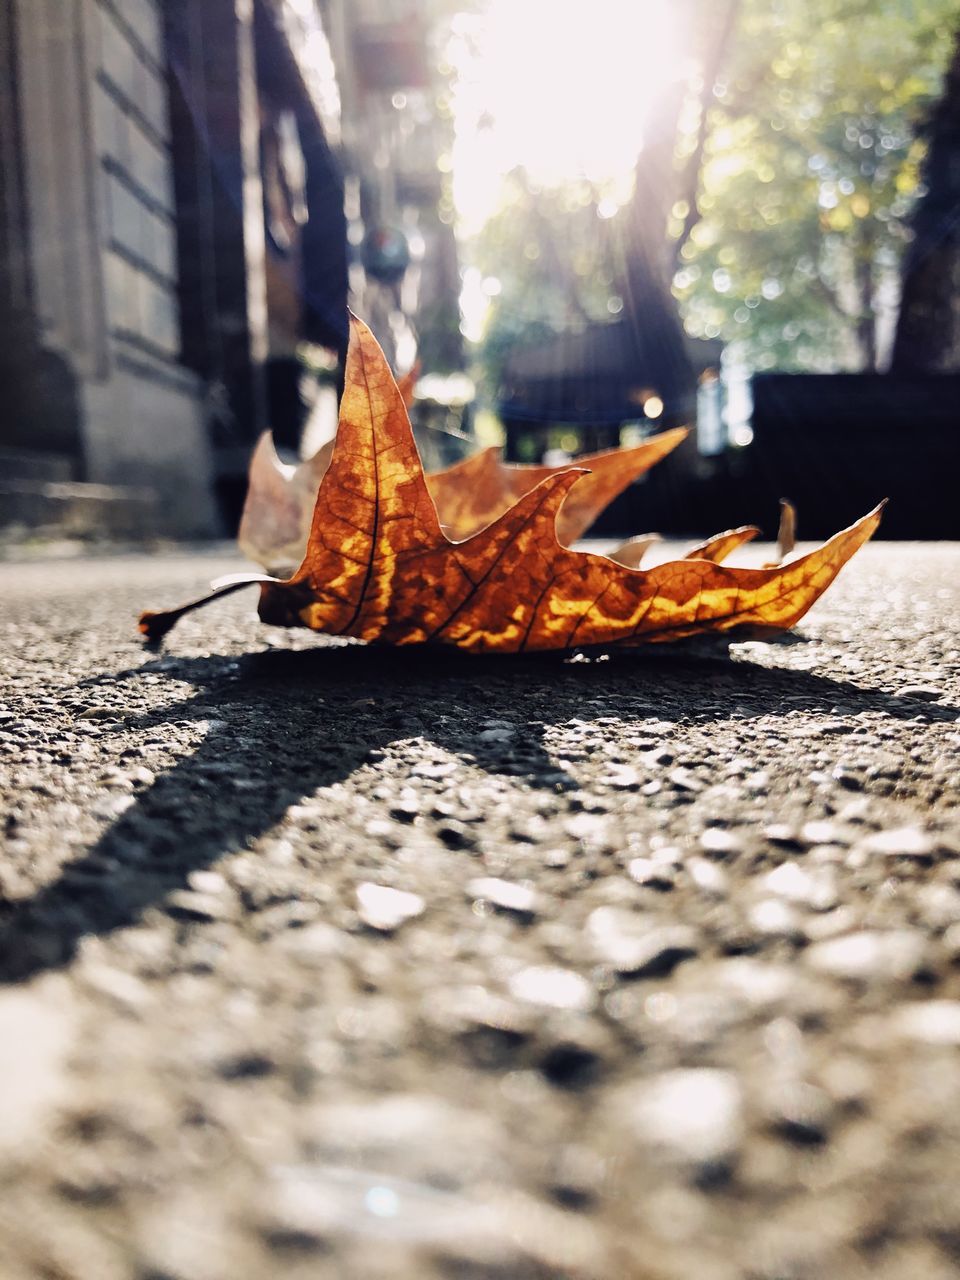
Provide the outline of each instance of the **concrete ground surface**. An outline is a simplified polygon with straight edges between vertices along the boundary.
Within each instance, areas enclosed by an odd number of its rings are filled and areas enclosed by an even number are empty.
[[[5,1280],[545,1280],[946,1280],[960,1275],[960,546],[873,544],[848,567],[790,644],[743,644],[720,656],[651,650],[592,660],[476,659],[340,645],[259,625],[251,592],[186,618],[158,654],[145,650],[133,629],[140,608],[174,605],[236,562],[217,554],[0,564],[0,801],[0,1276]]]

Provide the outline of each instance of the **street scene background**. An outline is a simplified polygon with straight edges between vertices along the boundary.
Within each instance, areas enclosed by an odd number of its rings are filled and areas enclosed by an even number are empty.
[[[960,372],[960,11],[955,0],[33,0],[0,0],[0,1275],[6,1280],[690,1280],[954,1280],[960,1276],[960,510],[956,498]],[[284,482],[335,438],[350,308],[369,323],[407,394],[416,441],[428,472],[498,445],[508,463],[559,465],[684,425],[687,440],[604,511],[584,543],[600,553],[636,535],[660,535],[649,559],[673,560],[716,531],[755,522],[763,535],[738,554],[752,567],[805,551],[889,498],[880,530],[795,630],[783,636],[519,658],[379,647],[262,624],[247,592],[186,615],[164,645],[144,645],[136,617],[200,596],[212,579],[249,569],[235,542],[257,443]],[[796,507],[799,546],[776,545],[781,498]]]

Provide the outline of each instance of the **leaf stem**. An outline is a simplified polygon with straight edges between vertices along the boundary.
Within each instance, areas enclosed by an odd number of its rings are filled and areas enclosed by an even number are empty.
[[[246,586],[275,582],[279,580],[266,575],[238,574],[218,579],[211,583],[211,592],[174,609],[166,611],[144,611],[138,621],[138,628],[148,641],[156,642],[162,639],[184,615],[232,593]]]

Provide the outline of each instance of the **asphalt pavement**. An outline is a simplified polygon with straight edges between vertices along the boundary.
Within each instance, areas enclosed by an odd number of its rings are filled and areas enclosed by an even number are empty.
[[[735,644],[728,653],[656,649],[593,658],[487,659],[375,649],[262,627],[243,593],[183,620],[159,653],[146,650],[134,630],[139,610],[174,605],[238,563],[224,552],[10,562],[0,565],[0,1226],[2,1280],[810,1280],[947,1280],[960,1274],[960,545],[873,544],[861,552],[788,643]]]

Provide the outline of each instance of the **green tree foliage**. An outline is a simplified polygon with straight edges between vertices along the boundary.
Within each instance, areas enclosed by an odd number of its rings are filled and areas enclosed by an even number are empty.
[[[615,318],[623,309],[624,302],[619,283],[624,264],[616,215],[617,193],[584,180],[546,189],[531,181],[522,168],[506,177],[500,210],[482,228],[471,247],[470,258],[493,293],[482,349],[483,371],[491,392],[497,387],[504,360],[519,345],[531,345],[561,331],[575,329],[590,322]]]
[[[678,239],[678,268],[674,282],[690,334],[736,342],[746,361],[759,368],[823,370],[874,368],[892,334],[900,263],[908,238],[906,222],[919,194],[924,145],[918,130],[937,99],[960,15],[958,0],[742,0],[735,36],[713,87],[695,209],[683,199],[674,206],[672,232]],[[681,155],[696,148],[695,130],[680,142]]]

